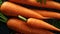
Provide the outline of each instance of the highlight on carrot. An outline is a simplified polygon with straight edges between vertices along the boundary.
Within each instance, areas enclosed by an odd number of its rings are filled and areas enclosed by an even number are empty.
[[[34,11],[23,7],[10,2],[5,2],[1,5],[1,9],[2,13],[6,14],[4,15],[12,16],[16,16],[17,17],[19,15],[23,16],[27,18],[31,18],[44,19],[50,19],[48,17],[44,17],[41,15],[35,12]]]
[[[55,12],[51,11],[43,10],[33,10],[36,12],[40,14],[45,17],[55,18],[60,19],[60,13]]]
[[[29,34],[55,34],[47,30],[41,29],[32,28],[28,26],[27,25],[25,22],[19,19],[13,18],[12,18],[8,20],[7,25],[9,28],[14,30],[18,32]]]
[[[49,8],[56,9],[60,10],[60,3],[53,1],[46,1],[46,4],[42,4],[38,2],[35,0],[25,0],[27,1],[23,0],[10,0],[8,1],[13,2],[21,4],[25,4],[33,6],[40,7]],[[54,5],[54,6],[53,7],[53,5]]]
[[[55,31],[59,31],[60,33],[60,29],[59,29],[52,25],[46,22],[45,22],[42,20],[37,19],[33,18],[28,18],[30,19],[25,19],[25,20],[29,26],[37,28],[41,28],[51,30]],[[19,14],[18,16],[21,20],[22,18],[21,19]],[[22,17],[22,16],[21,15],[21,17]]]

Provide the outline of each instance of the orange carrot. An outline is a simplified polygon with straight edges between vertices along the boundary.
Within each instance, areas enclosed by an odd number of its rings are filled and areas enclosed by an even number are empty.
[[[29,27],[26,23],[21,20],[14,18],[12,18],[8,20],[7,25],[9,28],[15,30],[15,31],[24,33],[29,34],[27,33],[32,34],[55,34],[47,30],[42,29],[38,29]]]
[[[27,1],[23,0],[9,0],[9,1],[21,4],[25,4],[33,6],[41,7],[48,8],[56,9],[60,10],[60,3],[59,3],[52,1],[46,1],[46,5],[44,4],[40,5],[42,4],[40,3],[35,0],[25,0]]]
[[[2,13],[6,14],[4,15],[12,16],[16,16],[17,17],[19,15],[23,16],[27,18],[32,18],[45,19],[49,19],[45,17],[44,17],[41,15],[35,12],[34,11],[23,7],[10,2],[5,2],[1,5],[1,9]]]
[[[42,10],[33,10],[36,12],[40,14],[45,17],[57,18],[60,19],[60,13],[50,11]]]
[[[33,27],[46,29],[50,30],[59,31],[60,33],[60,29],[57,28],[53,26],[52,25],[45,22],[44,21],[32,18],[30,18],[27,20],[27,24]]]
[[[60,29],[59,29],[52,25],[48,23],[43,21],[44,20],[34,19],[36,18],[31,18],[27,19],[19,15],[18,17],[23,20],[26,21],[29,26],[37,28],[41,28],[50,30],[59,31],[60,33]]]

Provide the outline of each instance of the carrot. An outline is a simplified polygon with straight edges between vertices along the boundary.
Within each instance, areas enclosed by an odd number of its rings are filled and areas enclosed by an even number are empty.
[[[49,8],[56,9],[60,10],[60,3],[59,3],[52,1],[46,1],[46,5],[44,4],[40,5],[42,4],[40,3],[35,0],[25,0],[27,1],[23,0],[22,1],[20,0],[9,0],[9,1],[21,4],[25,4],[38,7]]]
[[[51,30],[60,31],[60,29],[57,28],[41,20],[36,19],[32,18],[29,18],[27,21],[28,25],[32,26],[33,27],[39,28],[43,28]]]
[[[60,29],[57,28],[53,26],[52,25],[45,22],[44,21],[32,18],[30,18],[27,20],[27,24],[33,27],[40,28],[48,29],[49,30],[60,31]]]
[[[15,30],[15,31],[24,33],[29,34],[55,34],[47,30],[41,29],[32,28],[27,25],[24,21],[14,18],[12,18],[8,20],[7,24],[8,28]]]
[[[5,2],[1,5],[1,9],[2,13],[6,14],[4,15],[12,16],[16,16],[17,17],[19,15],[23,16],[27,18],[32,18],[45,19],[49,19],[47,17],[43,17],[43,16],[35,12],[34,11],[23,7],[10,2]]]
[[[37,19],[33,18],[29,18],[27,19],[19,15],[18,18],[22,19],[22,20],[26,21],[29,26],[37,28],[41,28],[50,30],[59,31],[60,33],[60,29],[59,29],[52,25],[46,22],[45,22],[42,20]],[[23,18],[24,18],[24,19],[23,20]]]
[[[36,12],[40,14],[45,17],[57,18],[60,19],[60,13],[50,11],[42,10],[33,10]]]

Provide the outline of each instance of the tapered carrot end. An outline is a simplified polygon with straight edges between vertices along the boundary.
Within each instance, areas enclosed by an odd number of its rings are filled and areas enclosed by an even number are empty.
[[[49,17],[43,17],[43,19],[52,19]]]
[[[52,31],[55,31],[60,32],[60,29],[58,28],[51,28],[55,30]]]
[[[60,32],[60,29],[56,30],[59,32]]]

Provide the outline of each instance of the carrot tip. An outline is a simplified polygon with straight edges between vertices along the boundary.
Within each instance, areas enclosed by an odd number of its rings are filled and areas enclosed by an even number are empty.
[[[45,19],[52,19],[49,17],[42,17]]]

